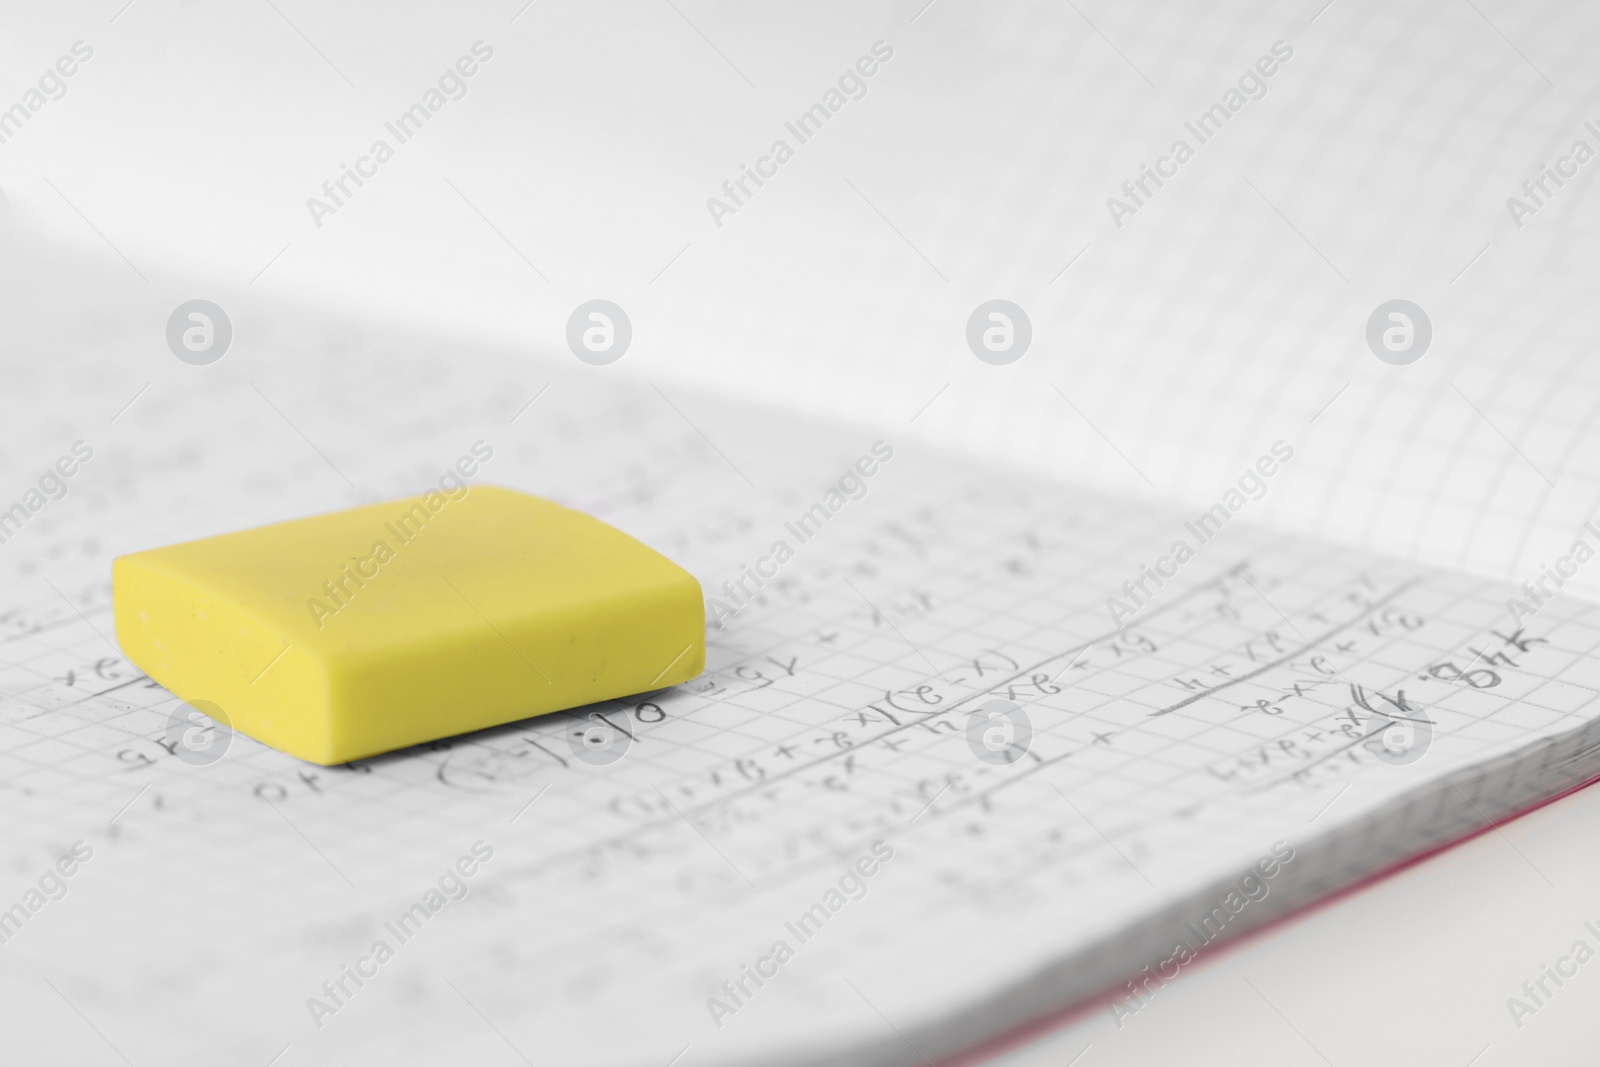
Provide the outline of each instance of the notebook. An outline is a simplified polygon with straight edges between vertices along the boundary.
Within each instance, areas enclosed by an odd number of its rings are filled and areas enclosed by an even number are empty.
[[[87,198],[91,167],[7,179],[0,509],[0,952],[11,1046],[35,1063],[278,1064],[508,1062],[690,1067],[748,1063],[866,1067],[948,1062],[1079,1005],[1128,1021],[1206,950],[1600,776],[1598,377],[1582,182],[1520,220],[1503,201],[1583,131],[1582,94],[1584,17],[1499,28],[1471,10],[1323,8],[1282,23],[1244,7],[1161,18],[1040,5],[1000,15],[920,2],[865,16],[783,77],[750,61],[761,29],[687,13],[765,86],[749,97],[722,62],[622,36],[614,54],[682,116],[719,115],[706,139],[663,137],[651,164],[542,173],[417,149],[314,234],[298,211],[302,185],[260,196],[264,171],[242,166],[182,199],[241,220],[282,199],[296,225],[210,278],[160,264],[159,238],[105,222],[114,197]],[[477,479],[544,495],[616,525],[694,572],[707,595],[708,667],[693,683],[328,769],[303,764],[199,718],[125,662],[110,630],[109,562],[116,554],[417,491],[466,454],[485,456]],[[894,57],[756,198],[707,220],[702,201],[882,39]],[[581,364],[562,348],[562,323],[600,277],[635,319],[633,349],[613,367]],[[407,211],[406,223],[451,252],[433,274],[340,256],[389,232],[422,181],[488,211]],[[547,34],[548,62],[497,62],[440,121],[497,132],[493,79],[597,63],[569,28]],[[161,332],[173,307],[200,294],[228,308],[233,347],[210,367],[174,361]],[[1033,348],[1010,366],[975,359],[963,332],[975,306],[1001,297],[1028,310]],[[1398,298],[1431,315],[1431,349],[1410,366],[1391,366],[1367,344],[1368,316]],[[574,90],[526,143],[590,149],[615,97]],[[1177,137],[1197,149],[1168,183],[1126,193]],[[557,202],[570,232],[537,230],[564,254],[520,251]],[[137,150],[140,116],[111,108],[120,156]],[[165,206],[159,159],[122,177]],[[494,39],[509,60],[540,7]],[[1264,55],[1276,63],[1262,95],[1241,81]],[[302,265],[303,301],[268,290]]]
[[[419,1062],[517,1054],[531,1062],[911,1064],[948,1058],[1018,1026],[1086,1001],[1127,1019],[1202,951],[1433,847],[1461,838],[1600,774],[1596,608],[1532,571],[1529,586],[1272,527],[1255,514],[1317,450],[1285,419],[1196,507],[1046,479],[915,436],[912,411],[871,426],[821,420],[663,380],[629,381],[487,345],[457,349],[445,371],[440,340],[299,312],[241,306],[235,319],[256,338],[211,378],[160,371],[145,385],[112,358],[134,344],[140,322],[111,301],[98,333],[73,331],[84,379],[67,414],[48,405],[9,408],[13,496],[38,487],[45,498],[0,548],[6,570],[0,775],[6,803],[3,972],[22,1019],[18,1039],[48,1062],[47,1029],[82,1018],[75,1042],[109,1044],[133,1062]],[[120,656],[110,625],[106,563],[115,553],[396,494],[433,481],[467,451],[484,458],[477,479],[541,493],[609,521],[690,568],[708,597],[708,670],[692,683],[333,768],[310,767],[197,717]],[[1550,570],[1583,572],[1600,538],[1578,525]]]

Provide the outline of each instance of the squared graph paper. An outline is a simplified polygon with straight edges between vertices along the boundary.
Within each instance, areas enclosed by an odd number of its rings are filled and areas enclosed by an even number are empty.
[[[234,734],[215,763],[186,764],[169,725],[180,704],[125,661],[114,644],[104,581],[55,581],[38,538],[0,623],[0,776],[8,809],[5,867],[14,899],[77,840],[94,849],[62,896],[30,915],[3,945],[8,991],[47,1019],[66,1000],[117,1044],[172,1062],[338,1062],[355,1054],[411,1063],[510,1045],[528,1056],[592,1063],[912,1062],[983,1033],[1108,987],[1171,948],[1147,941],[1208,911],[1198,903],[1277,848],[1294,853],[1238,928],[1405,856],[1397,831],[1465,834],[1529,802],[1593,752],[1600,614],[1568,597],[1513,627],[1498,582],[1242,525],[1224,529],[1120,627],[1105,602],[1186,529],[1187,513],[1120,501],[885,441],[895,454],[745,605],[710,631],[706,674],[672,690],[509,725],[341,767],[314,768]],[[568,382],[537,423],[442,412],[433,435],[401,443],[446,465],[473,424],[496,449],[485,476],[587,508],[683,562],[716,597],[875,443],[858,432],[708,400]],[[316,455],[284,479],[249,441],[279,416],[261,404],[189,474],[211,488],[187,508],[221,529],[292,504],[329,479]],[[1028,733],[1015,759],[984,760],[982,706],[997,698],[1023,709]],[[1372,726],[1380,712],[1431,732],[1423,758],[1401,766],[1379,757]],[[161,538],[161,484],[120,479],[130,541]],[[490,852],[455,900],[397,927],[473,846]],[[621,751],[613,763],[587,762],[585,733],[599,727]],[[599,442],[625,424],[638,461],[617,463]],[[732,442],[754,490],[686,411]],[[892,858],[838,889],[875,846]],[[57,534],[55,544],[90,535],[92,512]]]

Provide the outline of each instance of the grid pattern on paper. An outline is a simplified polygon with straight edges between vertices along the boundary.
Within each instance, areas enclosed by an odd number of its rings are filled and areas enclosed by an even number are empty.
[[[491,873],[391,992],[363,991],[348,1024],[306,1042],[310,1062],[374,1046],[405,1060],[438,1050],[404,1019],[418,1001],[454,995],[431,976],[445,973],[508,1033],[599,1062],[635,1062],[705,1031],[705,997],[775,936],[876,839],[899,850],[863,919],[805,949],[814,962],[784,980],[792,992],[752,1004],[762,1022],[705,1049],[710,1063],[801,1040],[825,1019],[830,1035],[870,1034],[838,972],[875,976],[882,960],[938,952],[913,982],[872,988],[873,1001],[909,1024],[1190,892],[1311,817],[1347,782],[1358,786],[1318,826],[1338,826],[1449,768],[1574,728],[1592,717],[1600,623],[1588,608],[1556,604],[1514,635],[1502,590],[1482,580],[1239,528],[1226,530],[1120,630],[1104,606],[1127,579],[1130,548],[1153,560],[1185,529],[1182,516],[997,476],[902,449],[748,606],[711,634],[707,675],[673,691],[590,709],[633,737],[618,763],[594,768],[576,759],[570,742],[591,721],[574,714],[530,720],[344,768],[311,768],[240,737],[215,765],[184,767],[161,742],[174,701],[114,653],[104,587],[68,585],[4,616],[0,752],[13,819],[6,862],[19,884],[76,835],[105,846],[105,884],[74,897],[71,924],[44,912],[8,946],[21,959],[75,958],[96,983],[86,1006],[136,1046],[183,1058],[172,1037],[139,1022],[166,994],[140,984],[149,954],[177,954],[216,992],[253,981],[277,1013],[229,1008],[192,989],[245,1045],[305,1033],[304,999],[357,955],[475,838],[495,844]],[[707,515],[699,505],[731,480],[726,462],[665,407],[620,409],[656,456],[646,484],[599,461],[571,467],[552,489],[675,554],[713,595],[771,542],[862,446],[816,426],[793,429],[810,447],[756,460],[770,489]],[[1409,771],[1373,759],[1355,686],[1379,709],[1402,693],[1434,723],[1433,750]],[[982,762],[968,743],[969,714],[995,696],[1014,700],[1035,731],[1026,755],[1007,765]],[[503,463],[495,480],[536,485],[543,449],[607,418],[579,396]],[[173,943],[171,923],[150,921],[176,880],[207,903],[185,903],[183,922],[202,921],[216,941]],[[608,1005],[653,991],[634,1029],[601,1026]],[[242,454],[217,458],[246,473],[261,461]],[[242,910],[256,917],[248,928],[222,920]]]

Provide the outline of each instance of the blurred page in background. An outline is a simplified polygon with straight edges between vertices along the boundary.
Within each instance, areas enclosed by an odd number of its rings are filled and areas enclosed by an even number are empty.
[[[1523,581],[1566,550],[1600,494],[1595,442],[1594,182],[1579,142],[1600,151],[1590,49],[1600,16],[1580,4],[1534,14],[1404,2],[1369,11],[1350,5],[974,5],[951,1],[829,5],[471,5],[240,11],[168,0],[94,17],[53,7],[20,15],[5,46],[15,70],[46,70],[81,38],[94,54],[0,151],[9,226],[48,232],[107,256],[114,287],[146,308],[152,366],[171,371],[155,342],[167,312],[196,293],[267,292],[564,356],[567,318],[581,302],[603,296],[628,310],[637,340],[616,374],[679,381],[855,420],[917,417],[909,433],[1065,479],[1206,508],[1276,439],[1292,443],[1298,459],[1251,513],[1302,532]],[[1380,364],[1367,345],[1368,318],[1397,298],[1424,309],[1433,334],[1427,354],[1409,367]],[[1032,323],[1028,351],[1005,367],[982,363],[967,346],[968,318],[994,298],[1016,303]],[[440,104],[425,122],[395,123],[423,100]],[[394,151],[381,165],[368,158],[379,140]],[[1567,588],[1600,593],[1587,572]]]

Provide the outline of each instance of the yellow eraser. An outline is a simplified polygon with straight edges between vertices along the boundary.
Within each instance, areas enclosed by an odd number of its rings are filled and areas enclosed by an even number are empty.
[[[187,703],[206,701],[221,709],[231,727],[284,752],[318,764],[335,764],[489,726],[670,686],[696,677],[704,666],[704,622],[700,586],[690,574],[629,536],[587,515],[527,494],[493,486],[472,486],[275,524],[119,557],[113,563],[113,605],[117,638],[132,663]]]

